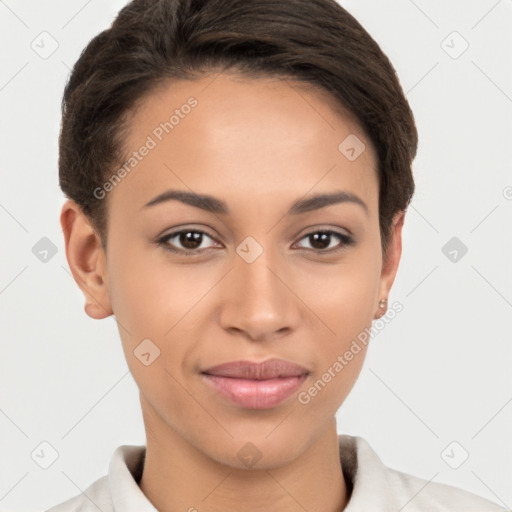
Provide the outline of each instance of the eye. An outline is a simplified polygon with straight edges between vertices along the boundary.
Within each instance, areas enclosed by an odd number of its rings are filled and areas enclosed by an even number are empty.
[[[310,247],[305,247],[316,252],[325,252],[332,253],[343,249],[347,246],[354,245],[354,240],[351,236],[331,230],[319,230],[307,234],[300,240],[308,240]],[[339,244],[333,246],[330,244],[337,239]]]
[[[214,239],[204,231],[196,229],[186,229],[184,230],[178,231],[165,235],[158,240],[158,243],[168,250],[179,253],[190,255],[195,252],[196,253],[200,252],[204,249],[207,249],[214,246],[203,245],[205,237],[209,238],[212,240]]]
[[[167,234],[160,238],[157,243],[167,250],[172,252],[190,256],[196,255],[207,249],[215,247],[215,244],[211,245],[204,244],[206,237],[214,241],[213,237],[202,230],[189,228]],[[317,230],[303,236],[300,240],[308,240],[310,247],[300,247],[319,253],[333,253],[342,250],[346,247],[355,244],[354,240],[351,236],[331,230]],[[337,244],[331,245],[337,240]]]

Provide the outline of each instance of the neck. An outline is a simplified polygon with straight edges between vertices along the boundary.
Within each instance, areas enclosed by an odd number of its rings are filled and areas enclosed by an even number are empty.
[[[340,459],[335,418],[313,444],[293,460],[272,469],[241,469],[220,463],[200,451],[166,424],[147,403],[142,406],[146,428],[147,445],[143,472],[139,485],[145,495],[160,512],[186,511],[191,512],[223,512],[227,510],[246,512],[277,510],[304,512],[339,512],[343,510],[348,500]]]

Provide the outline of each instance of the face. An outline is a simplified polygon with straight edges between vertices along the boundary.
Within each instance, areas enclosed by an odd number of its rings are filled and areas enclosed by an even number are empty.
[[[335,413],[355,383],[364,359],[367,346],[359,341],[357,352],[352,344],[374,319],[379,298],[388,296],[399,260],[401,223],[396,225],[389,266],[383,266],[379,228],[376,159],[370,141],[356,123],[339,112],[325,93],[297,83],[268,78],[252,79],[225,74],[206,76],[196,81],[180,81],[159,89],[143,101],[131,121],[127,147],[133,159],[115,186],[105,187],[109,208],[107,253],[96,252],[95,269],[101,277],[86,285],[102,308],[90,305],[88,313],[98,319],[114,313],[128,364],[139,389],[146,430],[164,446],[166,439],[180,439],[208,458],[236,467],[244,467],[243,452],[249,450],[262,455],[259,467],[271,468],[292,460],[313,444],[333,421]],[[354,147],[355,135],[366,147],[355,146],[355,156],[341,144],[348,136]],[[273,359],[282,360],[262,370],[249,365]]]

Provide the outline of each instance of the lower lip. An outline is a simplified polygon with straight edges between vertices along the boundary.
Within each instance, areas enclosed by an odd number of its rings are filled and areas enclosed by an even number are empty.
[[[226,397],[232,402],[244,408],[251,409],[267,409],[277,406],[297,391],[308,376],[306,375],[277,378],[265,380],[258,380],[223,377],[214,375],[202,374],[206,379],[218,392]]]

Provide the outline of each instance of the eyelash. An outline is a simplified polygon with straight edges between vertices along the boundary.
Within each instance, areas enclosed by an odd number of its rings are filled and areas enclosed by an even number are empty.
[[[177,231],[165,235],[157,240],[157,244],[161,246],[168,251],[189,257],[198,255],[210,248],[200,249],[173,249],[166,241],[184,233],[199,233],[207,236],[213,240],[216,240],[210,234],[200,229],[184,229]],[[346,248],[346,247],[354,245],[355,241],[351,236],[333,230],[323,229],[318,229],[318,230],[307,233],[299,240],[301,240],[315,234],[325,234],[334,235],[343,243],[334,249],[305,249],[320,254],[331,254],[336,253]]]

